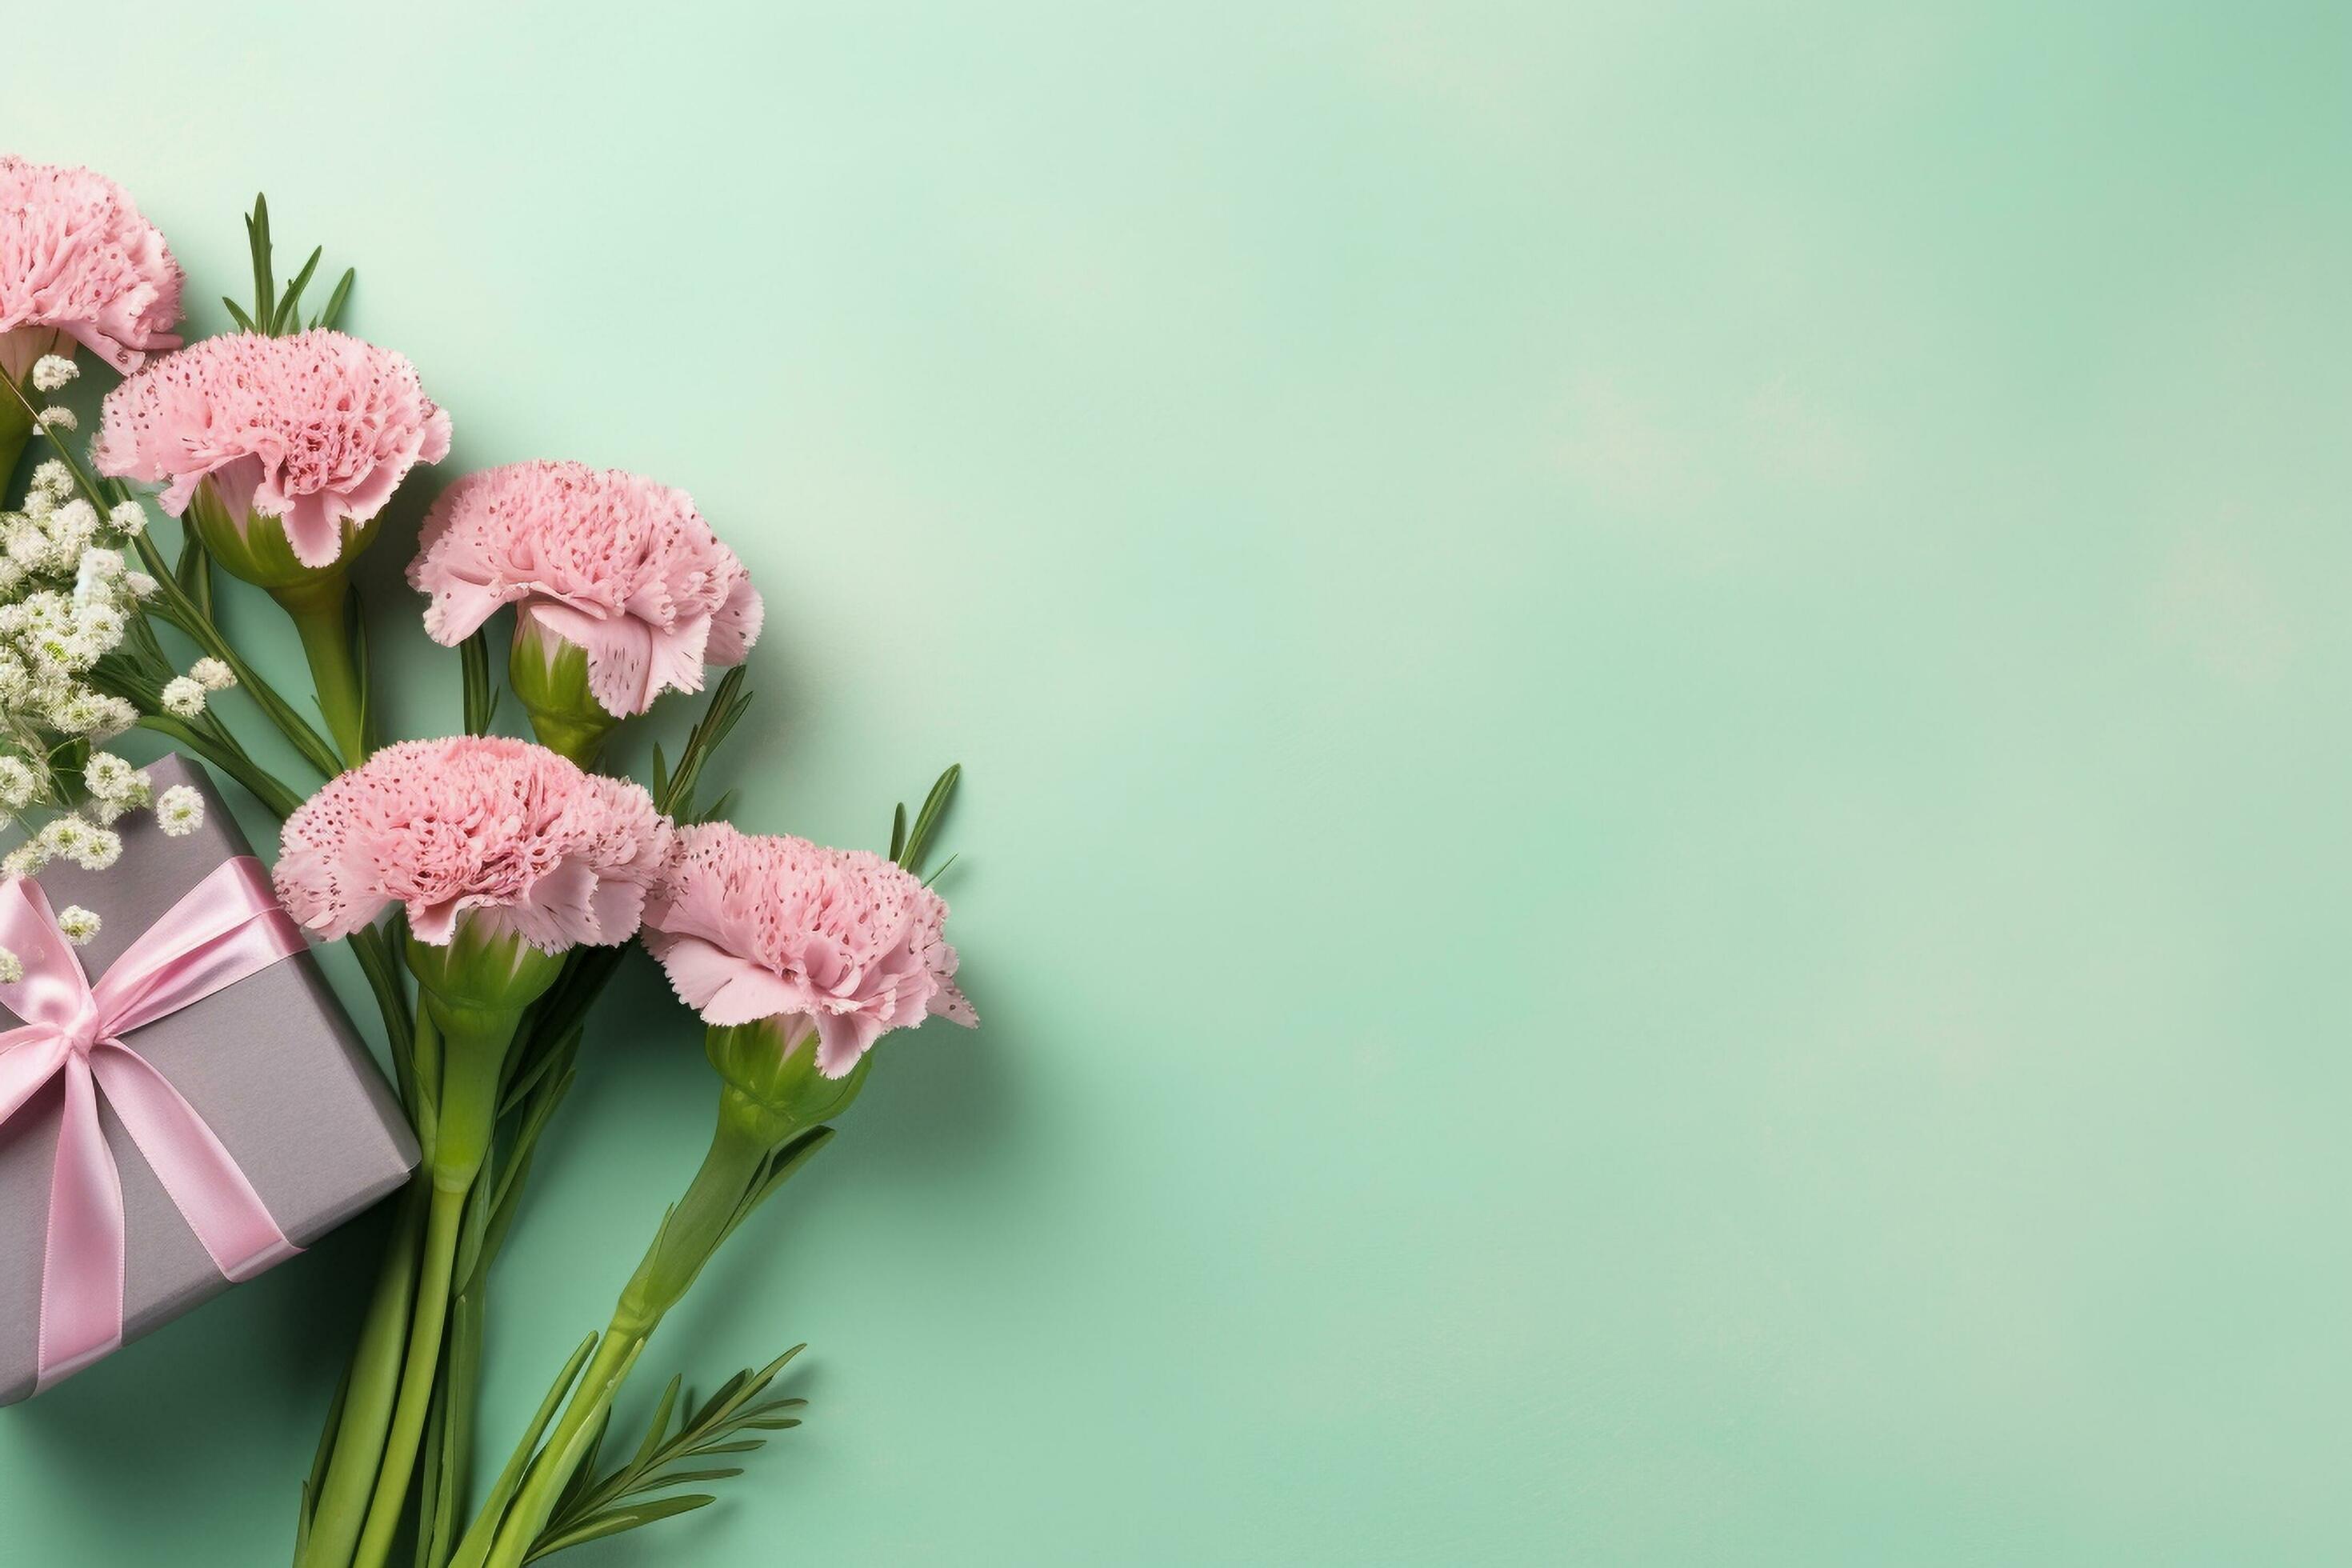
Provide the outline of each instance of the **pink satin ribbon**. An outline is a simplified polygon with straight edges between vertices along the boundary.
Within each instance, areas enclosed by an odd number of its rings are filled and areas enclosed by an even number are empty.
[[[20,879],[0,883],[0,944],[18,956],[24,979],[0,987],[0,1001],[26,1025],[0,1035],[0,1125],[8,1122],[52,1079],[64,1077],[63,1115],[53,1171],[42,1283],[37,1388],[46,1389],[120,1347],[123,1325],[125,1220],[120,1176],[97,1112],[101,1092],[221,1273],[233,1282],[249,1279],[297,1253],[236,1163],[199,1115],[160,1073],[121,1037],[304,950],[304,939],[277,901],[260,861],[243,856],[218,867],[135,941],[93,987],[36,882]]]

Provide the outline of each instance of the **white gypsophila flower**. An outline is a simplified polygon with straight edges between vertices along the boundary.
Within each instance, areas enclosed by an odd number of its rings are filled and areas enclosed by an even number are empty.
[[[11,878],[24,878],[35,876],[47,864],[50,856],[36,840],[28,840],[4,857],[0,857],[0,874]]]
[[[0,756],[0,804],[11,811],[21,811],[29,805],[42,792],[43,779],[25,759],[16,756]]]
[[[143,531],[147,524],[147,515],[143,507],[135,500],[126,500],[116,505],[108,512],[108,523],[118,532],[127,537],[136,537]]]
[[[77,563],[76,597],[83,600],[111,592],[111,586],[124,575],[127,563],[121,552],[114,549],[92,544],[81,551]]]
[[[236,683],[234,672],[226,662],[218,658],[207,657],[200,658],[190,667],[188,675],[209,692],[232,689]]]
[[[77,946],[85,945],[98,935],[101,927],[100,918],[93,911],[78,905],[69,905],[57,913],[58,926],[68,942]]]
[[[0,946],[0,984],[16,984],[22,982],[25,973],[21,960],[14,952]]]
[[[58,391],[74,380],[79,374],[78,365],[70,357],[52,353],[44,355],[36,361],[31,373],[31,381],[35,389],[46,394]]]
[[[121,799],[131,795],[142,776],[128,761],[114,753],[93,751],[83,769],[84,784],[95,795],[105,799]]]
[[[126,732],[137,725],[140,716],[137,709],[126,700],[110,696],[101,696],[98,699],[100,711],[99,722],[89,732],[93,740],[101,741],[111,739]]]
[[[154,594],[161,585],[154,577],[144,572],[133,570],[125,574],[123,584],[135,599],[143,599]]]
[[[92,824],[87,826],[80,850],[72,857],[77,864],[86,870],[98,871],[109,868],[119,860],[122,846],[121,836],[110,827]]]
[[[43,826],[37,836],[38,843],[52,855],[79,860],[88,847],[91,826],[77,816],[68,815],[54,818]]]
[[[52,457],[38,463],[31,482],[31,494],[54,500],[71,493],[75,483],[69,468],[60,459]]]
[[[195,679],[186,676],[173,678],[163,687],[161,696],[162,706],[166,712],[184,720],[193,720],[202,713],[205,704],[206,689]]]
[[[158,825],[168,837],[182,837],[195,830],[204,821],[205,806],[202,796],[191,785],[178,784],[167,788],[157,801],[155,811]]]
[[[48,709],[48,716],[56,727],[66,733],[79,735],[95,734],[104,725],[105,712],[100,698],[95,693],[79,692],[53,704],[45,704]]]
[[[72,410],[62,405],[51,405],[42,408],[37,415],[37,422],[47,430],[70,432],[78,428],[78,417]]]

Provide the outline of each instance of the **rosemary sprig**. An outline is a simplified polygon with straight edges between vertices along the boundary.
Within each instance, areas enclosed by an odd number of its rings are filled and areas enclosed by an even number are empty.
[[[786,1413],[805,1407],[803,1398],[759,1399],[779,1373],[805,1345],[794,1347],[763,1369],[740,1371],[697,1409],[679,1416],[676,1432],[668,1430],[682,1394],[682,1376],[672,1376],[632,1458],[601,1479],[593,1479],[604,1436],[601,1430],[547,1525],[533,1542],[526,1562],[705,1507],[718,1500],[709,1492],[655,1496],[677,1487],[714,1482],[742,1475],[742,1466],[725,1462],[763,1447],[768,1438],[743,1435],[785,1430],[801,1425],[799,1417]],[[717,1467],[696,1462],[720,1459]]]

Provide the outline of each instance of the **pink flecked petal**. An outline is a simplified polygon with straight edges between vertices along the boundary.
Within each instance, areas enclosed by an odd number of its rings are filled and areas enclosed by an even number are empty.
[[[180,340],[167,331],[180,319],[184,274],[161,236],[113,182],[87,169],[34,163],[12,155],[0,155],[0,335],[24,326],[49,328],[68,335],[121,373],[137,371],[147,354],[178,347]]]
[[[956,985],[950,981],[941,981],[939,998],[933,1004],[936,1014],[965,1027],[977,1027],[979,1022],[975,1009]]]
[[[241,521],[249,513],[282,519],[298,560],[314,568],[331,564],[343,553],[345,520],[362,525],[374,519],[413,466],[446,455],[449,417],[425,397],[414,367],[404,357],[333,331],[314,330],[280,338],[248,333],[210,338],[141,368],[107,395],[92,456],[102,473],[163,486],[165,510],[179,514],[202,477],[236,471],[236,479],[215,484],[225,498],[240,498],[229,515]]]
[[[652,668],[651,630],[645,623],[632,618],[603,619],[564,604],[536,600],[527,607],[543,628],[584,649],[588,659],[590,690],[600,705],[615,716],[629,717],[645,711],[654,692],[648,681]]]
[[[298,922],[313,931],[347,934],[395,900],[409,908],[413,931],[425,942],[446,943],[468,915],[493,929],[511,930],[542,950],[556,952],[577,943],[614,945],[635,934],[646,888],[667,861],[671,828],[641,785],[590,774],[544,747],[500,737],[460,737],[392,745],[324,786],[287,819],[275,876],[280,898]]]
[[[407,905],[410,931],[422,942],[434,946],[446,945],[452,939],[460,901],[453,897],[428,903],[411,902]]]
[[[562,462],[525,462],[466,476],[445,489],[428,514],[407,577],[433,600],[425,616],[428,635],[448,645],[463,639],[473,605],[485,596],[526,606],[542,626],[588,651],[592,694],[609,712],[625,717],[643,712],[664,689],[698,690],[705,660],[739,663],[758,628],[759,602],[740,561],[719,542],[684,493],[625,471]]]
[[[506,602],[494,591],[476,583],[453,584],[447,592],[431,600],[425,613],[425,628],[429,637],[445,646],[454,646],[478,630]]]
[[[764,616],[763,601],[746,575],[734,578],[726,599],[713,617],[705,656],[709,663],[728,668],[743,662],[761,633]]]
[[[977,1016],[952,982],[958,956],[942,937],[947,905],[903,868],[870,852],[827,849],[793,837],[747,837],[724,822],[679,828],[674,835],[667,865],[649,893],[644,914],[645,940],[682,998],[715,1025],[803,1012],[814,1016],[820,1034],[820,1070],[840,1077],[885,1031],[919,1025],[932,1012],[974,1026]]]
[[[296,497],[283,518],[283,529],[296,559],[306,567],[321,568],[332,565],[341,553],[342,530],[329,499],[316,494]]]
[[[830,1079],[846,1076],[880,1032],[881,1025],[864,1014],[838,1015],[821,1011],[815,1016],[818,1036],[816,1061],[820,1073]]]

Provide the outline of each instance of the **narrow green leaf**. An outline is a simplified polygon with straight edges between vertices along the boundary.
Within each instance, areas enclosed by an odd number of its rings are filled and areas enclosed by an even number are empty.
[[[643,1439],[631,1462],[630,1468],[642,1471],[661,1447],[667,1435],[670,1418],[676,1408],[682,1388],[682,1373],[673,1375],[658,1403]]]
[[[360,733],[363,751],[372,745],[373,728],[365,606],[356,584],[347,587],[346,621],[353,667],[357,675],[360,703]]]
[[[766,1438],[750,1438],[697,1446],[683,1451],[686,1456],[698,1458],[709,1456],[749,1453],[766,1447]]]
[[[492,680],[486,637],[479,629],[460,643],[461,667],[465,727],[468,735],[478,736],[488,734],[495,711],[497,698]]]
[[[249,247],[251,251],[257,303],[252,321],[267,322],[271,319],[276,298],[271,265],[271,246],[266,195],[257,194],[253,211],[247,222]]]
[[[273,335],[285,335],[289,328],[299,324],[299,306],[302,293],[311,278],[323,254],[323,247],[315,247],[280,299],[272,320],[271,330]]]
[[[251,317],[234,300],[223,295],[221,301],[236,325],[245,332],[255,333],[258,331]]]
[[[327,305],[318,317],[313,319],[312,326],[331,329],[336,325],[355,279],[355,269],[347,268],[332,291]]]
[[[923,858],[931,838],[943,817],[960,780],[961,763],[950,765],[935,783],[918,816],[901,856],[898,858],[898,864],[919,876]]]
[[[951,854],[947,861],[942,863],[940,868],[923,879],[923,885],[928,888],[933,886],[960,858],[960,854]]]
[[[633,1505],[600,1515],[558,1535],[543,1536],[535,1542],[524,1560],[530,1563],[568,1549],[709,1506],[717,1500],[709,1494],[688,1494]]]
[[[581,1459],[558,1498],[553,1511],[553,1516],[560,1517],[569,1512],[594,1482],[597,1463],[604,1442],[609,1431],[612,1413],[608,1404],[598,1420]]]
[[[450,1559],[447,1568],[481,1568],[495,1542],[496,1531],[550,1423],[594,1349],[599,1336],[592,1332],[581,1342],[556,1380],[488,1493],[474,1524]]]
[[[908,827],[907,807],[901,801],[896,806],[887,858],[895,863],[899,860],[905,846]]]
[[[740,1467],[683,1471],[665,1474],[649,1483],[647,1489],[655,1489],[674,1485],[697,1484],[730,1479],[742,1475],[744,1471]]]

